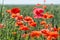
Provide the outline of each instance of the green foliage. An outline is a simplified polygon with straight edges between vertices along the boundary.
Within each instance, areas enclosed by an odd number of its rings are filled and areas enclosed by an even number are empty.
[[[4,5],[3,10],[0,10],[0,11],[3,11],[3,19],[2,22],[5,25],[5,28],[2,29],[0,29],[0,40],[24,40],[24,38],[21,38],[21,36],[24,32],[18,30],[18,27],[15,27],[15,20],[11,18],[10,18],[10,15],[8,13],[6,13],[6,10],[10,9],[15,7],[19,7],[21,9],[21,13],[20,14],[24,16],[30,16],[33,17],[33,12],[32,12],[34,7],[37,7],[35,5]],[[45,11],[46,12],[48,11],[54,14],[54,18],[53,19],[51,19],[51,21],[53,23],[53,25],[57,25],[60,26],[60,6],[59,5],[53,5],[51,6],[51,5],[47,5],[47,9]],[[17,32],[17,35],[13,35],[12,32]],[[37,22],[40,20],[34,19]],[[1,9],[1,6],[0,6],[0,9]],[[40,26],[37,27],[40,28]],[[0,19],[2,18],[0,17]],[[0,16],[1,16],[1,15]],[[39,24],[39,23],[38,23]]]

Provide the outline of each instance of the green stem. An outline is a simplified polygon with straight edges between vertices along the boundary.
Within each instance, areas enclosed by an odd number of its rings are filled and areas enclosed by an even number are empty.
[[[3,12],[4,0],[2,0],[1,10],[0,15],[0,24],[2,21],[2,12]]]

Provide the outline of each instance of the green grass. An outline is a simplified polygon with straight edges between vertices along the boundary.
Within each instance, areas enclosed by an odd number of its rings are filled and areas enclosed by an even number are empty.
[[[4,13],[2,23],[3,25],[4,23],[5,27],[6,28],[0,29],[0,40],[26,40],[23,38],[21,38],[21,34],[25,33],[23,32],[18,30],[18,27],[15,27],[15,20],[9,17],[11,16],[7,13],[6,14],[6,10],[16,7],[20,8],[21,9],[21,13],[20,14],[24,16],[29,16],[33,17],[33,12],[32,12],[34,7],[38,7],[34,5],[4,5],[3,10],[3,15]],[[60,26],[60,5],[56,5],[50,6],[52,5],[47,5],[47,9],[44,11],[47,12],[47,11],[54,14],[55,16],[54,15],[54,19],[53,22],[54,20],[54,25],[56,25],[57,24],[59,28]],[[12,34],[12,32],[17,32],[17,34],[15,35]],[[37,21],[39,20],[35,19],[34,20],[38,23]],[[39,8],[42,7],[41,5]],[[1,5],[0,8],[1,9]],[[40,40],[39,38],[38,40]],[[0,10],[0,11],[1,11],[2,10]],[[39,27],[39,26],[38,25],[38,27]]]

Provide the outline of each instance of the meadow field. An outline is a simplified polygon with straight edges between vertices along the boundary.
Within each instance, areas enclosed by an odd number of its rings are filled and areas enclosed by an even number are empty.
[[[42,6],[30,5],[4,5],[2,11],[2,13],[1,13],[0,14],[0,23],[1,23],[5,26],[2,28],[0,28],[0,40],[48,40],[44,38],[46,37],[42,36],[38,37],[40,38],[30,38],[30,36],[24,37],[26,38],[21,37],[24,33],[28,33],[34,30],[38,30],[36,31],[43,29],[44,27],[40,25],[40,22],[44,19],[38,18],[34,18],[33,12],[34,8],[34,7],[41,8],[42,8],[43,4]],[[35,27],[29,27],[30,29],[30,31],[26,30],[28,31],[25,31],[19,30],[19,27],[15,25],[16,21],[13,17],[12,19],[10,14],[5,11],[13,8],[20,8],[21,9],[20,14],[21,15],[23,15],[23,17],[29,16],[32,17],[33,21],[34,19],[34,23],[35,21],[37,26]],[[44,11],[44,13],[48,12],[54,15],[54,18],[48,19],[47,18],[46,22],[49,23],[51,22],[53,27],[57,25],[58,29],[60,26],[60,5],[46,5],[47,7]],[[59,37],[55,40],[60,40]],[[0,12],[1,12],[1,6],[0,4]],[[29,25],[28,24],[24,22],[25,25]],[[1,19],[2,19],[2,20],[1,21]],[[25,36],[26,36],[26,35],[25,34]]]

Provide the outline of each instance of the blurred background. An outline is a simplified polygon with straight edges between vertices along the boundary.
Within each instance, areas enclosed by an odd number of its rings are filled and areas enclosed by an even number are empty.
[[[31,4],[31,5],[39,3],[42,4],[44,4],[44,2],[44,0],[4,0],[4,5],[5,4],[11,4],[9,5],[14,4],[24,4],[22,5],[29,4],[27,5]],[[56,4],[60,4],[60,0],[46,0],[46,3],[45,4],[51,4],[51,3]],[[1,5],[3,0],[0,0],[0,3]]]

